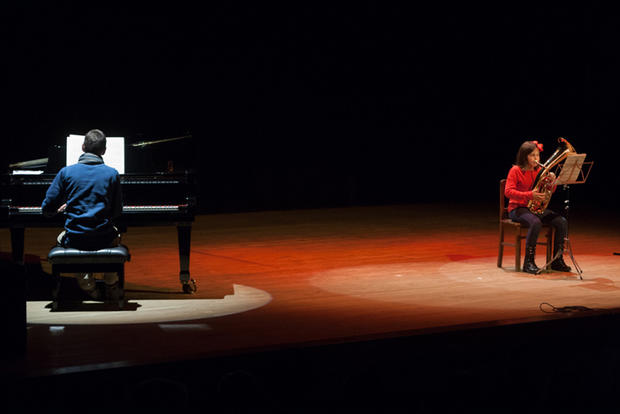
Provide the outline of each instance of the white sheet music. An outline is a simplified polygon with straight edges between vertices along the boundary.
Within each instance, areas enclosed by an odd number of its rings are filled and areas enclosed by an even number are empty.
[[[572,154],[568,155],[562,167],[562,169],[555,183],[559,185],[568,184],[580,183],[583,182],[579,180],[580,174],[582,174],[582,167],[587,154]]]
[[[106,137],[106,151],[103,157],[105,164],[116,169],[121,174],[125,174],[125,146],[124,137]],[[71,165],[77,163],[80,155],[83,153],[82,149],[82,145],[84,141],[84,136],[71,134],[67,137],[66,144],[66,165]]]

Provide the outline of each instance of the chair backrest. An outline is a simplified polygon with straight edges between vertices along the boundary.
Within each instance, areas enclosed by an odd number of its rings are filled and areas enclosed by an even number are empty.
[[[500,180],[499,197],[499,220],[501,221],[507,218],[508,218],[507,207],[506,207],[504,191],[505,192],[506,179],[502,179]]]

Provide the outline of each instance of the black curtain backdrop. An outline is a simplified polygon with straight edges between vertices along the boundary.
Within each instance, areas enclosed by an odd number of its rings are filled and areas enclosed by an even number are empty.
[[[522,141],[534,138],[544,143],[543,161],[554,149],[560,135],[595,162],[588,184],[570,189],[575,203],[614,208],[617,202],[616,173],[619,60],[617,13],[595,3],[575,7],[515,4],[510,6],[392,6],[370,1],[346,6],[299,5],[269,6],[255,2],[188,6],[177,2],[167,6],[144,5],[3,5],[4,71],[6,102],[2,165],[46,156],[49,146],[62,143],[66,135],[100,127],[110,136],[125,136],[130,142],[191,134],[193,148],[174,153],[175,163],[193,166],[200,180],[200,211],[213,212],[441,201],[475,201],[496,203],[498,180],[505,176]]]

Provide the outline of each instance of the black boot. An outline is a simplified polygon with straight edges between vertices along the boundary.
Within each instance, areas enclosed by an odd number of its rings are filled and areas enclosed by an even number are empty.
[[[527,273],[533,274],[537,274],[540,270],[536,265],[534,260],[535,256],[536,246],[526,246],[526,252],[524,261],[523,266],[523,271]]]
[[[570,272],[571,268],[565,263],[563,259],[564,243],[558,243],[554,245],[554,258],[557,254],[557,258],[552,262],[550,266],[552,270],[563,272]]]

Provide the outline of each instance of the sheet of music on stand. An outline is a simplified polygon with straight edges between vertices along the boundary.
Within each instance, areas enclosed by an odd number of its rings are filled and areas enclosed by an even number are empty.
[[[103,157],[105,164],[116,169],[121,174],[125,174],[125,146],[124,137],[106,137],[106,151]],[[82,145],[84,141],[84,136],[71,134],[67,137],[66,146],[66,155],[67,165],[76,164],[82,152]]]
[[[561,171],[557,178],[556,183],[558,185],[577,184],[584,183],[587,177],[587,176],[584,177],[582,168],[587,154],[572,154],[567,157]]]

